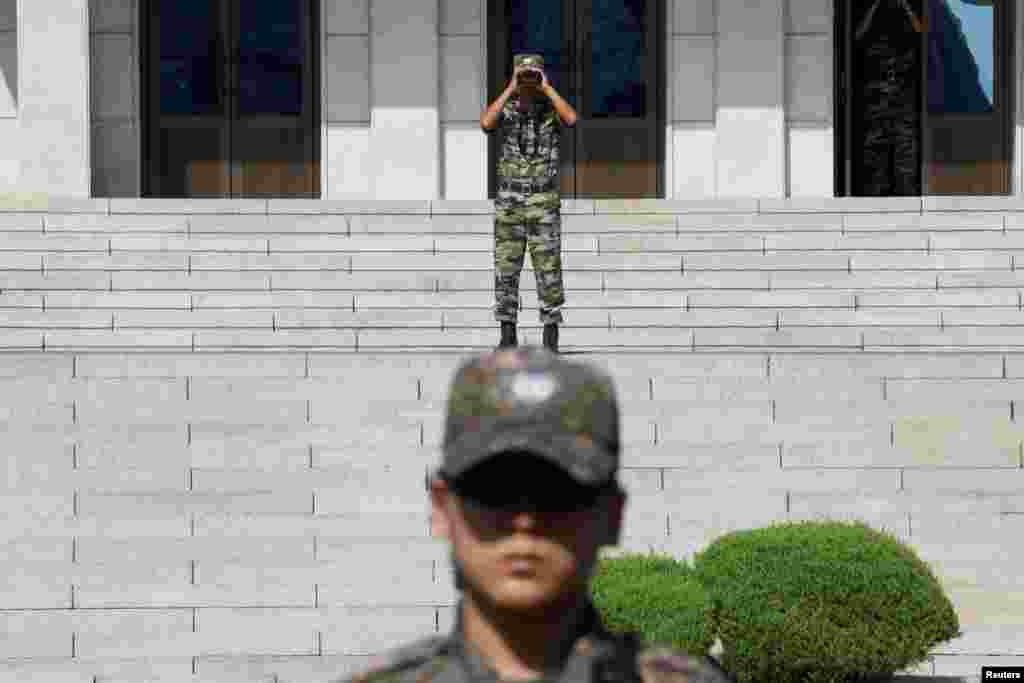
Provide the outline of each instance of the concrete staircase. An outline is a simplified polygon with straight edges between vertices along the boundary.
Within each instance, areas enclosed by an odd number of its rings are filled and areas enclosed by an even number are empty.
[[[451,629],[455,597],[445,541],[431,539],[424,476],[437,464],[446,382],[466,352],[496,345],[490,202],[186,201],[94,199],[0,203],[0,574],[0,681],[327,681],[360,668],[372,654],[409,639]],[[561,349],[611,369],[624,407],[624,480],[630,496],[621,549],[688,556],[722,533],[788,519],[859,518],[902,537],[933,564],[957,606],[965,636],[942,646],[913,674],[977,679],[982,665],[1024,664],[1024,405],[1024,201],[1007,198],[903,198],[882,200],[566,201],[563,218],[566,307]],[[540,343],[535,282],[528,258],[522,281],[521,343]]]

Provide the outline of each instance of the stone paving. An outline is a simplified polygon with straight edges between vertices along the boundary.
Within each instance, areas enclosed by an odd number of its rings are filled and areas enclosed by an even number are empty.
[[[93,681],[326,681],[359,667],[371,654],[418,635],[449,630],[455,598],[444,541],[430,538],[424,476],[437,462],[446,382],[463,353],[494,346],[491,202],[374,202],[37,198],[0,201],[0,517],[0,546],[8,580],[0,586],[0,680]],[[567,305],[562,350],[610,369],[623,402],[623,478],[631,497],[620,551],[653,548],[685,558],[723,532],[789,519],[858,518],[897,534],[934,565],[958,610],[964,637],[938,647],[913,680],[976,680],[982,666],[1024,662],[1024,590],[1019,580],[1024,532],[1024,334],[1019,259],[1024,264],[1024,201],[1006,197],[873,200],[571,201],[564,204]],[[529,262],[522,278],[521,343],[540,343],[535,284]]]

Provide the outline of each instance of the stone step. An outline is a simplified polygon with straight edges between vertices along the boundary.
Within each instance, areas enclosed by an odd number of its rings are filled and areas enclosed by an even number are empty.
[[[0,214],[22,221],[38,220],[40,211],[77,215],[100,214],[118,216],[231,214],[238,215],[455,215],[468,216],[493,214],[493,200],[388,200],[258,199],[72,198],[46,196],[43,202],[11,196],[0,200]],[[803,213],[838,213],[855,215],[866,213],[903,214],[964,212],[1015,212],[1024,209],[1020,200],[1014,196],[944,196],[871,198],[866,197],[734,198],[685,200],[671,199],[561,199],[562,213],[589,215],[658,214],[710,214],[734,212],[759,213],[769,215]]]
[[[306,253],[417,254],[491,253],[494,246],[493,234],[461,235],[410,235],[270,234],[266,236],[225,235],[213,236],[203,234],[143,235],[115,231],[105,235],[94,233],[60,233],[32,234],[1,232],[0,256],[6,259],[15,255],[38,256],[66,254],[243,254],[260,255]],[[758,235],[737,235],[721,233],[606,235],[562,234],[562,251],[567,253],[626,254],[693,253],[698,254],[787,253],[865,255],[885,253],[930,254],[982,253],[1011,254],[1024,249],[1024,232],[935,233],[898,233],[886,234],[793,232]]]
[[[441,292],[494,291],[494,270],[474,270],[328,272],[315,270],[266,273],[257,271],[138,272],[134,271],[52,272],[47,274],[12,271],[0,272],[0,285],[8,296],[81,292],[176,292],[199,295],[217,292],[248,293],[292,291],[312,292]],[[917,292],[949,290],[1011,289],[1016,291],[1024,287],[1024,271],[844,271],[685,271],[593,271],[565,268],[563,274],[566,290],[572,292],[620,290],[679,292],[738,290],[751,293],[784,290],[807,292],[830,290],[853,294],[900,291]],[[520,280],[520,291],[535,287],[533,269],[525,268]]]
[[[115,228],[120,232],[174,234],[304,233],[309,234],[493,234],[493,214],[489,211],[471,214],[429,213],[421,207],[420,212],[385,213],[375,208],[372,213],[325,213],[328,209],[300,214],[270,213],[200,213],[182,201],[168,213],[83,213],[5,214],[1,229],[9,232],[94,233]],[[733,211],[718,213],[697,213],[674,209],[671,203],[650,212],[631,210],[621,213],[590,214],[564,209],[562,216],[563,231],[571,232],[612,233],[698,231],[737,232],[793,230],[808,231],[998,231],[1018,229],[1022,224],[1022,212],[1012,210],[893,212],[882,209],[859,211],[798,210],[782,212],[759,211],[737,205]]]
[[[129,254],[138,252],[212,254],[368,253],[374,254],[415,253],[439,254],[493,252],[494,234],[452,235],[269,234],[265,236],[187,234],[147,235],[118,232],[118,226],[111,226],[112,232],[105,235],[93,233],[42,233],[6,232],[0,247],[0,255],[40,255],[68,253]],[[842,253],[848,255],[894,252],[912,253],[975,252],[1013,253],[1024,248],[1024,231],[992,232],[883,233],[879,234],[794,232],[790,234],[773,232],[758,236],[714,233],[635,235],[610,234],[598,235],[562,234],[562,251],[568,253],[612,254],[703,253],[779,253],[796,252],[812,254]]]
[[[390,375],[422,380],[421,393],[426,396],[433,383],[447,383],[461,359],[459,355],[440,352],[398,353],[265,352],[256,354],[237,350],[214,354],[198,354],[187,351],[155,353],[89,353],[71,354],[30,352],[5,352],[0,363],[0,378],[60,383],[73,377],[122,378],[239,377],[307,377],[340,378],[358,382]],[[928,354],[896,350],[885,352],[808,353],[680,352],[594,352],[583,359],[603,365],[620,378],[682,377],[827,379],[846,383],[855,378],[1016,378],[1024,376],[1024,354],[975,352]]]
[[[804,376],[783,359],[751,358],[743,372],[704,377],[700,373],[701,365],[711,368],[728,360],[723,353],[708,357],[672,359],[642,370],[624,362],[601,363],[621,376],[616,385],[621,399],[639,402],[630,406],[643,411],[648,404],[662,410],[681,401],[778,401],[780,410],[797,410],[793,402],[832,400],[864,401],[867,405],[833,406],[829,408],[866,410],[868,404],[932,410],[933,404],[950,405],[980,401],[998,404],[997,414],[1009,417],[1010,403],[1024,397],[1024,384],[1018,375],[983,378],[976,370],[955,379],[933,362],[933,376],[921,377],[919,371],[900,373],[893,356],[875,359],[882,372],[874,377],[848,378],[839,383],[830,373]],[[183,411],[182,422],[203,422],[203,411],[237,411],[228,405],[253,401],[331,402],[356,390],[376,372],[371,370],[334,376],[239,376],[208,374],[168,377],[149,377],[123,371],[114,375],[81,373],[77,378],[13,377],[0,379],[0,406],[91,404],[87,411],[115,412],[131,405],[157,413],[162,405],[166,410]],[[443,400],[436,391],[427,391],[421,384],[436,382],[449,370],[433,371],[422,368],[380,376],[373,394],[411,415],[443,410]],[[44,431],[18,433],[57,446],[80,428],[66,423]],[[151,434],[134,432],[133,440],[147,436],[155,440],[182,444],[187,440],[183,429],[161,429]],[[204,438],[202,424],[193,424],[188,441],[230,440],[232,434],[218,430]],[[364,405],[350,409],[362,419],[381,411],[387,417],[389,408]],[[98,435],[81,432],[78,443],[93,443]],[[135,418],[135,430],[156,428],[153,424]],[[108,445],[126,449],[128,443],[114,438]],[[88,456],[88,449],[77,453],[79,463]]]
[[[317,652],[355,657],[450,625],[454,599],[446,544],[430,538],[425,476],[439,462],[447,384],[466,351],[493,348],[493,216],[490,204],[94,200],[53,213],[0,212],[0,431],[17,447],[1,452],[0,553],[12,579],[0,592],[0,666],[31,666],[33,657],[67,658],[73,635],[79,669],[37,668],[44,679],[297,680],[328,678]],[[1018,251],[1024,249],[1024,207],[1001,199],[918,198],[893,200],[566,203],[562,220],[567,302],[561,340],[566,356],[596,361],[612,372],[622,405],[622,479],[630,495],[621,547],[690,555],[727,530],[822,516],[864,519],[918,545],[953,592],[966,634],[932,657],[932,673],[960,673],[971,653],[1013,651],[1024,615],[1006,582],[1020,563],[1005,541],[1020,536],[1024,507],[1019,399],[1024,367]],[[527,255],[521,280],[520,343],[540,342],[535,275]],[[349,571],[354,557],[375,568],[397,566],[383,572]]]
[[[196,442],[197,456],[221,457],[238,443],[256,441],[278,444],[282,450],[279,466],[301,467],[321,456],[321,448],[344,449],[347,443],[369,448],[363,436],[390,422],[396,431],[378,437],[403,441],[411,448],[417,444],[421,424],[441,421],[447,382],[431,382],[427,392],[421,382],[395,375],[380,391],[375,405],[350,405],[342,412],[338,400],[350,395],[357,383],[203,383],[198,380],[77,382],[47,386],[38,382],[4,380],[4,391],[17,392],[0,404],[6,428],[17,442],[44,447],[55,468],[75,462],[83,467],[115,456],[129,462],[163,439],[170,454]],[[908,446],[918,420],[920,429],[934,430],[937,438],[949,431],[951,418],[964,430],[988,424],[991,439],[1016,446],[1017,431],[1014,405],[1020,403],[1022,389],[1016,380],[965,380],[959,393],[955,384],[922,380],[904,385],[894,379],[833,387],[790,381],[736,385],[648,379],[618,383],[622,400],[628,401],[627,420],[643,422],[669,420],[679,411],[691,411],[679,423],[692,424],[703,406],[726,414],[732,408],[752,411],[756,426],[783,425],[786,434],[757,433],[758,442],[776,443],[794,438],[794,426],[820,435],[832,431],[844,436],[869,423],[884,428],[883,438],[891,444]],[[48,409],[65,414],[65,419],[25,420],[22,428],[16,423],[21,414]],[[123,438],[104,440],[102,430],[120,422],[125,425]],[[269,433],[251,433],[245,426],[266,423]],[[331,430],[334,423],[353,430],[347,437]],[[219,438],[229,442],[223,448],[209,442]]]
[[[933,402],[916,410],[910,401],[878,401],[879,386],[857,390],[821,388],[816,394],[809,389],[756,388],[732,392],[745,407],[720,399],[726,387],[657,387],[646,407],[629,402],[642,400],[623,391],[625,446],[621,464],[625,471],[671,468],[699,471],[759,470],[821,468],[891,468],[915,469],[1020,468],[1022,432],[1010,417],[1009,402],[990,402],[985,411],[970,407],[981,400],[976,393],[947,402],[964,416]],[[405,429],[377,437],[367,431],[341,431],[353,421],[342,419],[338,425],[293,423],[249,426],[222,411],[208,410],[203,419],[186,429],[188,415],[171,407],[166,414],[149,413],[148,420],[166,419],[166,424],[123,422],[121,443],[104,442],[94,434],[111,425],[95,421],[83,425],[87,432],[69,424],[59,433],[41,437],[14,423],[7,427],[11,443],[38,454],[31,464],[8,454],[0,459],[8,469],[8,494],[23,486],[56,495],[100,485],[118,491],[185,490],[196,473],[218,470],[289,474],[314,471],[335,472],[375,471],[383,467],[403,472],[403,479],[418,481],[441,461],[438,443],[419,447],[420,423],[433,427],[444,418],[440,406],[424,412]],[[863,420],[830,418],[815,403],[866,411]],[[729,422],[733,410],[756,416],[739,430]],[[371,414],[360,419],[380,430],[388,423],[386,417]],[[179,439],[156,440],[157,427],[182,433]],[[696,422],[708,412],[708,405],[726,416]],[[110,413],[91,412],[91,420],[109,420]],[[686,418],[675,417],[689,404],[695,412]],[[773,400],[776,422],[770,421]],[[921,430],[934,432],[922,437]]]
[[[60,282],[80,278],[84,282],[110,282],[110,288],[131,288],[130,282],[161,283],[162,288],[176,288],[173,282],[182,282],[179,288],[189,288],[192,281],[228,281],[235,275],[252,279],[258,274],[284,286],[305,274],[338,279],[341,283],[358,282],[364,272],[386,284],[396,271],[421,277],[450,277],[454,271],[493,276],[494,262],[491,252],[440,254],[391,253],[191,254],[152,252],[141,253],[60,253],[36,254],[11,252],[0,256],[5,288],[12,290],[60,288]],[[720,254],[621,254],[563,253],[562,272],[604,273],[614,277],[647,271],[661,282],[670,282],[672,273],[768,273],[783,283],[789,274],[826,280],[833,279],[835,274],[885,273],[888,278],[904,276],[914,282],[929,280],[915,275],[924,274],[934,279],[944,278],[949,286],[964,286],[963,281],[978,279],[980,283],[965,286],[998,287],[1019,286],[1014,257],[1001,253],[972,252],[935,254],[881,254],[825,252],[809,254],[748,252]],[[532,257],[524,254],[523,270],[534,272]],[[876,287],[887,280],[879,278]],[[97,288],[88,283],[83,288]]]
[[[1017,325],[940,325],[896,326],[884,325],[779,327],[698,327],[686,326],[582,327],[567,323],[560,338],[561,350],[586,353],[605,350],[682,351],[728,350],[771,351],[877,351],[897,349],[940,352],[971,350],[1001,353],[1024,351],[1024,340]],[[493,348],[497,343],[497,323],[479,327],[426,328],[408,325],[398,328],[387,327],[283,329],[203,328],[197,329],[151,328],[131,330],[87,329],[0,329],[0,349],[7,351],[38,351],[64,352],[145,350],[151,352],[184,351],[213,352],[241,351],[330,351],[367,352],[388,350],[470,352]],[[540,344],[539,325],[522,325],[519,344]]]
[[[253,309],[154,310],[150,309],[51,309],[47,311],[16,309],[0,311],[0,329],[19,331],[95,330],[99,331],[166,330],[196,332],[206,330],[241,330],[264,331],[427,328],[444,331],[456,328],[492,328],[496,325],[491,306],[482,304],[476,308],[442,309],[423,308],[311,309],[297,308],[265,311]],[[566,308],[562,309],[566,329],[589,328],[634,328],[665,327],[690,329],[713,328],[767,328],[782,330],[794,328],[847,327],[866,329],[885,327],[915,327],[940,329],[962,327],[1024,327],[1024,313],[1015,307],[938,310],[933,308],[843,309],[692,308],[688,310],[676,307],[614,308]],[[537,327],[537,307],[521,308],[521,327]]]

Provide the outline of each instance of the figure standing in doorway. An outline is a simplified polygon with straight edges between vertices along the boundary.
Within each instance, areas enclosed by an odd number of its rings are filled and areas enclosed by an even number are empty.
[[[921,36],[927,28],[907,0],[873,0],[856,29],[855,37],[862,56],[859,80],[863,131],[861,146],[863,158],[858,194],[865,196],[916,196],[921,194],[919,132],[920,128]]]
[[[544,326],[543,345],[554,352],[558,351],[558,327],[563,321],[564,289],[562,280],[559,163],[561,127],[576,125],[577,113],[551,86],[544,71],[543,56],[535,54],[521,54],[514,57],[512,78],[505,90],[481,115],[480,123],[485,132],[502,131],[502,141],[497,166],[497,191],[495,203],[495,319],[501,323],[500,348],[517,346],[516,329],[519,306],[519,283],[526,247],[529,246],[537,283],[540,319]]]

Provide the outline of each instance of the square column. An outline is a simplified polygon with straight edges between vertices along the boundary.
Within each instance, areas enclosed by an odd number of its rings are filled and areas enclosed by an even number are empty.
[[[716,121],[716,153],[717,195],[723,197],[783,198],[786,190],[786,135],[784,89],[784,47],[783,0],[718,0],[718,77]]]
[[[406,0],[371,0],[370,31],[370,86],[371,98],[370,163],[374,179],[373,186],[375,199],[431,200],[440,198],[439,42],[438,2],[410,2]]]
[[[20,143],[20,173],[17,186],[20,193],[85,198],[90,196],[89,25],[88,0],[17,0],[18,42],[20,46],[18,86]]]

